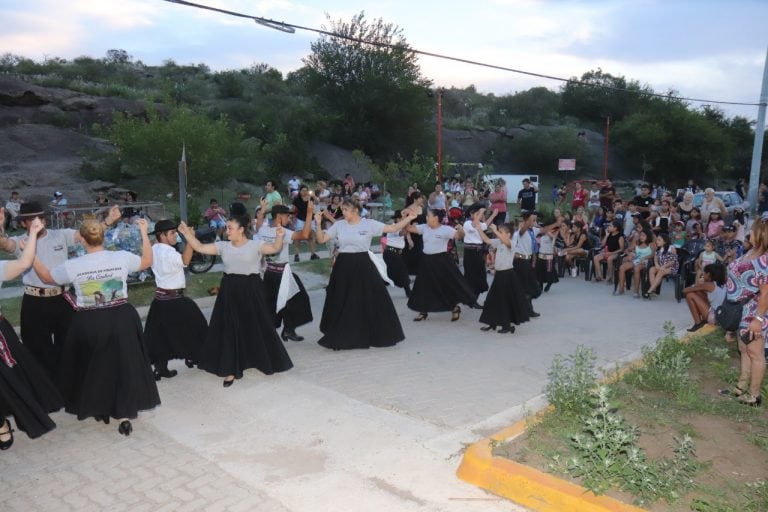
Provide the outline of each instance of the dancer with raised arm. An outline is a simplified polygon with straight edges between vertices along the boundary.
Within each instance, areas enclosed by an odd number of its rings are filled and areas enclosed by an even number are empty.
[[[236,379],[242,378],[245,369],[255,368],[268,375],[290,369],[294,366],[284,346],[278,337],[274,327],[272,312],[267,302],[264,285],[260,275],[263,256],[279,253],[282,249],[284,231],[282,227],[276,228],[274,243],[267,243],[248,239],[250,220],[247,215],[234,215],[227,221],[226,232],[228,241],[203,244],[196,240],[194,230],[182,222],[178,229],[195,251],[204,254],[221,256],[224,267],[224,272],[211,317],[207,336],[201,351],[198,367],[208,372],[224,378],[223,387],[230,387]]]
[[[322,346],[336,350],[392,346],[405,338],[397,313],[385,285],[386,271],[384,264],[370,250],[372,238],[381,234],[399,232],[415,218],[418,212],[410,211],[407,216],[396,224],[388,225],[360,216],[361,208],[360,203],[353,199],[345,199],[342,205],[344,219],[335,223],[325,232],[321,227],[321,213],[315,214],[318,244],[334,239],[338,241],[339,253],[331,272],[319,330],[325,335],[317,342]]]

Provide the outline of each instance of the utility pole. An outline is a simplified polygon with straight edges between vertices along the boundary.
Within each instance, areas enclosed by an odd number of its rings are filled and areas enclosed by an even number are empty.
[[[606,129],[604,149],[604,171],[603,178],[605,181],[608,177],[608,169],[609,147],[609,143],[610,121],[610,116],[606,116]]]
[[[437,167],[437,182],[442,183],[442,111],[442,103],[443,89],[438,87],[437,92]]]
[[[748,197],[748,201],[754,212],[758,213],[758,190],[760,179],[760,168],[764,135],[765,131],[766,111],[766,106],[768,103],[768,48],[766,54],[760,99],[759,104],[757,121],[755,127],[755,135],[749,182]]]
[[[179,163],[178,177],[179,181],[179,196],[180,216],[180,220],[186,223],[188,221],[187,198],[187,170],[185,150],[185,145],[184,143],[182,151],[181,159]]]

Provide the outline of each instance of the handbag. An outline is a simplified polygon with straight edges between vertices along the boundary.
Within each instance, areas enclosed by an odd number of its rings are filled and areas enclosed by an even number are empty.
[[[736,302],[725,300],[723,302],[715,311],[715,319],[717,324],[721,326],[724,330],[733,332],[737,330],[742,317],[743,307],[752,297]]]

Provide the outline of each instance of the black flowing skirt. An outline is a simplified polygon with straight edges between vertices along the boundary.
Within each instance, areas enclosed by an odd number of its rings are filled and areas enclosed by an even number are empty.
[[[207,334],[208,324],[198,305],[192,299],[185,297],[180,297],[171,299],[162,300],[155,298],[151,304],[146,321],[144,332],[145,340],[148,348],[151,363],[163,365],[172,359],[198,360],[200,351]]]
[[[483,309],[479,321],[492,326],[508,327],[513,323],[518,325],[529,320],[530,306],[518,277],[513,269],[496,271],[492,284],[484,302]]]
[[[18,429],[25,432],[31,438],[36,438],[55,428],[55,424],[47,414],[59,410],[63,405],[63,399],[43,368],[20,341],[12,326],[5,318],[0,318],[0,331],[5,339],[9,351],[16,364],[10,367],[0,359],[0,414],[4,417],[13,415]]]
[[[76,311],[63,347],[61,363],[57,377],[58,384],[64,398],[66,411],[76,415],[80,420],[98,415],[116,418],[136,418],[139,411],[151,409],[160,404],[158,392],[143,339],[141,320],[133,305],[127,303],[108,308]]]
[[[540,285],[551,284],[559,282],[557,266],[555,258],[547,260],[539,258],[536,262],[536,276]]]
[[[433,312],[450,311],[457,305],[461,303],[471,305],[477,303],[477,294],[473,289],[454,263],[450,254],[445,252],[436,254],[422,255],[419,271],[416,277],[411,295],[407,304],[410,309],[419,312]]]
[[[206,339],[202,348],[198,367],[221,377],[233,375],[237,378],[241,378],[245,369],[256,368],[267,375],[288,370],[294,366],[274,327],[273,318],[270,313],[262,280],[258,274],[243,275],[237,274],[224,274],[214,306]]]
[[[523,288],[524,293],[532,298],[537,298],[541,293],[541,286],[540,286],[530,260],[518,259],[514,259],[514,270],[518,277]]]
[[[487,279],[487,275],[485,263],[485,253],[482,249],[482,246],[474,247],[468,247],[465,245],[463,258],[464,276],[474,291],[478,295],[489,289]]]
[[[368,253],[339,253],[330,276],[319,330],[325,335],[317,342],[322,346],[336,350],[393,346],[405,338],[398,316],[385,284]]]
[[[287,301],[285,307],[279,312],[275,311],[277,303],[280,284],[283,274],[279,272],[268,271],[264,273],[264,285],[266,293],[268,307],[273,319],[274,328],[279,328],[282,323],[288,331],[293,331],[297,327],[310,323],[313,319],[309,296],[303,284],[298,275],[293,274],[299,289],[297,293]]]
[[[410,278],[408,269],[403,252],[397,252],[386,248],[383,253],[383,259],[387,268],[387,275],[397,287],[404,288],[407,286],[410,287]]]

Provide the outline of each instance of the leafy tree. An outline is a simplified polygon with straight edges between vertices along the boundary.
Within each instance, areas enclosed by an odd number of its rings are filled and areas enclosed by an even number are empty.
[[[329,20],[331,32],[339,36],[323,35],[311,45],[312,54],[304,59],[305,69],[296,76],[312,95],[316,95],[325,111],[335,116],[331,136],[333,142],[351,149],[361,149],[375,159],[384,159],[402,152],[409,153],[427,142],[432,103],[427,94],[430,82],[421,75],[416,59],[399,28],[380,19],[369,23],[361,12],[349,22]]]
[[[648,101],[647,94],[654,92],[647,86],[641,86],[639,82],[632,80],[628,81],[622,76],[614,76],[599,69],[584,73],[580,80],[575,77],[562,88],[562,95],[561,114],[600,123],[604,117],[608,116],[617,121],[640,110]]]
[[[499,126],[509,126],[521,124],[549,124],[554,120],[558,120],[561,103],[561,95],[544,87],[535,87],[526,91],[522,91],[512,95],[507,95],[496,99],[490,112],[489,120],[492,125]]]
[[[734,150],[734,143],[721,126],[701,113],[689,110],[686,105],[676,101],[656,100],[652,109],[633,114],[615,125],[612,135],[615,142],[622,149],[626,156],[637,163],[644,162],[651,166],[650,178],[667,182],[682,181],[707,174],[711,180],[729,177],[733,168],[731,156]]]
[[[173,108],[166,120],[150,107],[146,120],[127,116],[116,112],[111,126],[101,130],[103,135],[116,145],[122,171],[127,174],[153,176],[171,181],[175,181],[182,145],[185,145],[189,171],[190,187],[197,188],[219,183],[232,177],[240,178],[249,177],[259,159],[259,148],[243,143],[244,133],[240,126],[233,127],[225,116],[214,120],[185,108]]]
[[[577,137],[577,130],[565,127],[555,128],[536,128],[521,136],[517,136],[513,139],[502,139],[498,142],[494,151],[494,163],[498,166],[510,167],[510,162],[514,162],[519,169],[534,170],[542,172],[556,171],[559,158],[575,158],[579,164],[580,172],[594,174],[597,170],[589,167],[592,155],[589,146]]]

